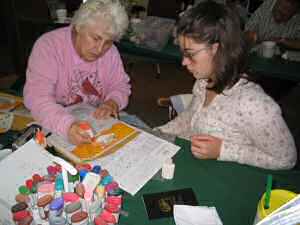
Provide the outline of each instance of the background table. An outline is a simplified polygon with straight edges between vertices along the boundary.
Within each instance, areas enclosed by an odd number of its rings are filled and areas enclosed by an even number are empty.
[[[248,68],[249,72],[259,75],[263,75],[263,76],[283,79],[300,82],[300,62],[290,61],[284,60],[280,58],[275,58],[269,59],[261,57],[256,54],[251,54],[249,57],[249,63]],[[146,61],[150,63],[181,63],[181,55],[179,47],[173,44],[173,42],[171,39],[168,43],[164,48],[158,51],[140,46],[133,43],[128,40],[122,39],[120,42],[116,43],[117,46],[122,55],[131,57]]]
[[[142,198],[142,194],[167,191],[191,187],[195,192],[199,205],[215,206],[224,225],[252,225],[256,212],[257,203],[265,190],[266,180],[268,174],[273,174],[274,183],[273,188],[280,188],[290,190],[296,192],[300,192],[300,171],[271,171],[248,166],[240,165],[236,163],[222,162],[211,160],[199,160],[194,158],[189,151],[190,147],[189,142],[179,139],[176,141],[182,148],[177,154],[175,158],[176,167],[175,172],[175,178],[169,181],[167,180],[162,181],[153,179],[148,182],[134,197],[127,195],[124,196],[124,205],[123,209],[129,213],[128,217],[121,216],[120,225],[141,225],[145,224],[154,225],[175,225],[173,218],[158,219],[149,221],[146,212]]]

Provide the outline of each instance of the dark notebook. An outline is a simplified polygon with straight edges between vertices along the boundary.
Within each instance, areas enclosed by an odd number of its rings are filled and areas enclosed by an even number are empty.
[[[191,188],[187,188],[185,189],[181,189],[172,191],[156,193],[149,194],[145,194],[143,195],[143,199],[148,216],[149,220],[154,219],[173,216],[173,205],[177,204],[182,205],[188,205],[197,206],[198,204],[194,193],[192,189]]]

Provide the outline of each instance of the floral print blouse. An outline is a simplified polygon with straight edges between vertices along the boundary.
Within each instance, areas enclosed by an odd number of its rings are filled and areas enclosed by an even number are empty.
[[[234,161],[242,164],[246,164],[269,169],[290,169],[295,165],[297,157],[295,144],[290,132],[285,122],[282,117],[280,108],[263,90],[260,86],[250,81],[241,78],[232,88],[224,90],[221,94],[217,95],[208,106],[203,107],[205,99],[207,82],[204,80],[197,80],[193,89],[193,98],[191,103],[188,108],[173,120],[158,128],[163,132],[177,135],[184,138],[189,139],[191,135],[198,134],[207,134],[223,139],[220,154],[218,160],[227,161]]]

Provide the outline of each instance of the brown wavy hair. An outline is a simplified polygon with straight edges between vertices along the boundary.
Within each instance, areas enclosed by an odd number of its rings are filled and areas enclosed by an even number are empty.
[[[180,19],[177,24],[176,31],[177,36],[184,36],[192,39],[197,43],[204,43],[211,45],[215,43],[219,44],[218,49],[213,59],[215,74],[216,78],[212,87],[210,88],[218,93],[222,93],[225,88],[231,88],[242,77],[246,67],[246,62],[247,50],[243,33],[240,28],[240,21],[238,15],[229,7],[223,4],[220,4],[210,0],[198,4],[186,12]]]

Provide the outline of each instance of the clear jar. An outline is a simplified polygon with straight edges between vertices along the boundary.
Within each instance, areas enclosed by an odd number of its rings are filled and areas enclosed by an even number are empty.
[[[67,223],[67,222],[66,218],[65,218],[61,216],[56,217],[58,216],[51,216],[53,215],[49,216],[49,225],[66,225]]]
[[[71,224],[74,225],[88,225],[89,222],[88,213],[83,211],[82,212],[78,212],[72,215],[71,218]]]
[[[49,209],[49,214],[53,216],[60,216],[62,214],[64,205],[64,201],[62,197],[58,198],[57,198],[53,200],[50,204]]]
[[[53,199],[52,195],[46,195],[38,199],[37,204],[40,218],[44,220],[46,220],[48,217],[49,210],[49,206],[51,202]]]
[[[71,224],[71,219],[72,215],[73,215],[78,212],[81,212],[82,206],[80,201],[76,202],[75,202],[68,204],[65,208],[65,212],[67,219],[68,223]]]

